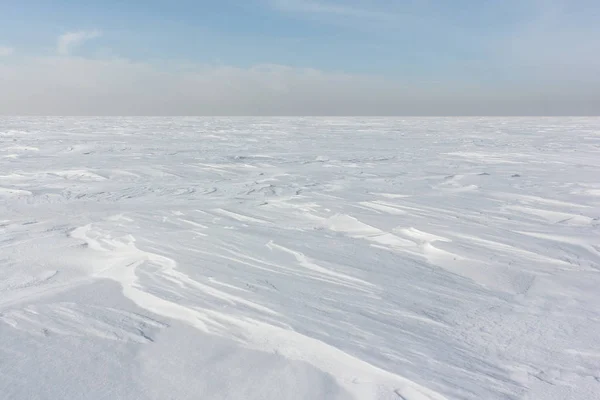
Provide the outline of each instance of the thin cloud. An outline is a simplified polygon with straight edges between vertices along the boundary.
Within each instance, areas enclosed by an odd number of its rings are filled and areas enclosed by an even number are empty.
[[[0,46],[0,56],[9,56],[13,54],[14,53],[14,49],[12,47],[4,46]]]
[[[399,17],[392,13],[368,9],[347,4],[307,0],[272,0],[272,4],[277,8],[284,11],[308,13],[313,14],[326,14],[342,17],[348,17],[373,20],[378,21],[391,21]]]
[[[68,32],[60,36],[57,41],[57,50],[58,54],[63,55],[70,55],[74,49],[81,46],[84,42],[101,36],[101,32],[97,30],[91,31],[84,31]]]
[[[439,13],[431,12],[431,4],[416,2],[399,2],[395,3],[388,0],[261,0],[274,10],[303,18],[318,21],[322,23],[362,32],[367,34],[384,35],[380,37],[388,38],[392,35],[408,35],[412,37],[427,34],[431,26],[441,27],[446,23]],[[453,32],[461,31],[453,25]]]
[[[596,38],[600,37],[600,29],[594,16],[600,12],[600,5],[596,2],[572,2],[561,0],[533,1],[534,8],[530,18],[505,37],[503,41],[490,48],[490,59],[497,70],[509,70],[528,81],[543,81],[550,85],[570,85],[585,82],[590,86],[598,86],[600,79],[597,72],[600,67],[600,41]]]

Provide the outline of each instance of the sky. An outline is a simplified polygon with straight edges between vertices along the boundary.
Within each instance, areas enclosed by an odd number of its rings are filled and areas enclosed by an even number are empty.
[[[600,3],[596,0],[190,0],[23,0],[0,2],[0,115],[416,115],[600,115]]]

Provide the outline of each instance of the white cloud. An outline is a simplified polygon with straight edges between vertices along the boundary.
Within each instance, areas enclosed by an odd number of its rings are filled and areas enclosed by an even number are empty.
[[[72,50],[82,45],[85,41],[96,38],[101,36],[101,32],[97,30],[91,31],[85,31],[69,32],[62,35],[58,37],[57,44],[57,50],[58,54],[63,55],[67,55],[71,54]]]
[[[9,56],[13,54],[14,53],[14,49],[12,47],[4,46],[0,46],[0,56]]]

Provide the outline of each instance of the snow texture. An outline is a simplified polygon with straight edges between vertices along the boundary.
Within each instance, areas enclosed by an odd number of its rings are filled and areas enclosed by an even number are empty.
[[[2,118],[0,124],[0,391],[2,399],[274,399],[428,400],[457,399],[600,399],[600,119],[588,118],[395,118]]]

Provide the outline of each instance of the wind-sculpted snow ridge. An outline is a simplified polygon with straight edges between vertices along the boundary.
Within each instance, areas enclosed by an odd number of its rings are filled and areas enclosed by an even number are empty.
[[[0,124],[0,397],[11,399],[374,399],[416,400],[463,399],[600,399],[600,119],[470,118],[2,118]]]

